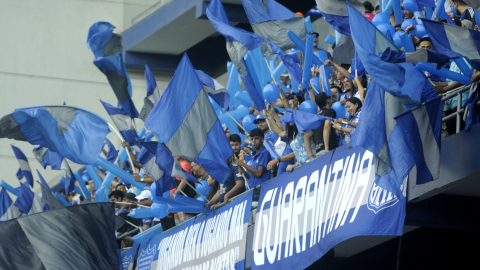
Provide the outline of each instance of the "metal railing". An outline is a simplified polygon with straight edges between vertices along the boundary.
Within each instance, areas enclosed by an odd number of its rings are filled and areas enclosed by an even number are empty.
[[[446,101],[451,99],[455,97],[457,97],[457,110],[453,113],[449,115],[442,118],[442,123],[444,123],[449,120],[455,118],[456,118],[456,133],[460,132],[461,123],[463,114],[465,109],[463,108],[462,107],[463,103],[462,96],[463,93],[470,90],[470,85],[465,85],[460,87],[459,87],[446,93],[442,99],[442,108],[443,108]]]

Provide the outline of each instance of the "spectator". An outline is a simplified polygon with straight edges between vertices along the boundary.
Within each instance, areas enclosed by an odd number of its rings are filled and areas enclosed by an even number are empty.
[[[116,187],[116,189],[115,190],[123,192],[125,195],[127,192],[125,184],[121,183],[119,183]]]
[[[253,123],[257,125],[257,128],[264,132],[264,138],[266,142],[272,144],[270,145],[275,145],[275,144],[279,137],[274,132],[270,131],[269,125],[268,124],[263,114],[259,114],[253,122]],[[252,143],[249,144],[252,145]]]
[[[280,80],[286,87],[286,88],[290,90],[290,93],[292,89],[291,80],[289,73],[286,71],[280,76]]]
[[[245,162],[245,158],[244,153],[240,153],[239,159],[236,159],[235,162],[238,166],[242,166],[246,171],[244,174],[248,179],[248,186],[252,188],[270,179],[270,175],[271,171],[266,169],[268,163],[271,159],[270,153],[263,146],[265,132],[257,128],[250,131],[250,136],[253,146],[255,150],[252,153],[252,157],[248,164]]]
[[[321,156],[338,147],[338,144],[335,132],[333,128],[330,120],[326,120],[322,122],[320,127],[314,130],[306,132],[304,136],[305,144],[308,155],[310,160],[314,159]],[[315,101],[317,105],[321,110],[316,114],[336,119],[336,110],[331,109],[332,103],[331,97],[326,94],[327,93],[323,92],[315,96]],[[313,136],[315,144],[316,152],[311,152],[310,139]]]
[[[209,175],[209,176],[207,179],[208,186],[212,187],[211,188],[209,192],[207,189],[208,196],[207,197],[208,205],[212,205],[209,203],[212,202],[212,201],[219,190],[220,184],[219,182],[214,179]]]
[[[307,34],[314,35],[315,35],[313,46],[313,50],[314,52],[320,50],[318,47],[319,41],[319,34],[316,32],[310,31],[312,32],[310,32]]]
[[[89,179],[88,182],[87,188],[90,192],[91,191],[95,189],[93,180],[91,179]]]
[[[451,5],[452,3],[456,13],[460,15],[460,20],[464,25],[464,20],[466,20],[470,22],[471,23],[475,20],[474,19],[475,14],[473,8],[469,7],[463,0],[451,0]],[[471,26],[466,28],[473,29],[473,24],[469,25]]]
[[[354,134],[359,118],[361,111],[362,106],[362,102],[356,97],[352,97],[346,101],[346,105],[347,111],[351,116],[351,117],[348,121],[344,118],[338,118],[335,123],[332,123],[333,128],[337,130],[340,134],[345,134],[346,143],[348,144],[350,141],[350,136]],[[342,123],[350,127],[344,127],[340,124]]]
[[[178,194],[183,195],[183,192],[184,193],[188,196],[186,197],[195,198],[196,194],[195,190],[194,190],[189,186],[187,184],[184,180],[179,178],[180,177],[176,177],[175,183],[176,181],[177,188],[172,194]],[[186,160],[181,157],[177,156],[176,158],[179,163],[184,170],[189,173],[192,174],[192,167]],[[191,182],[188,183],[194,186],[195,184]]]
[[[364,4],[365,12],[365,16],[371,23],[375,15],[373,14],[374,8],[371,2],[367,1],[366,1],[362,4]]]
[[[113,190],[115,191],[110,192],[108,196],[108,197],[110,200],[110,202],[115,202],[113,203],[119,202],[123,202],[124,196],[125,198],[125,193],[121,192],[123,191]],[[115,204],[115,208],[116,208],[115,214],[118,215],[118,214],[123,207],[123,205],[119,204]]]

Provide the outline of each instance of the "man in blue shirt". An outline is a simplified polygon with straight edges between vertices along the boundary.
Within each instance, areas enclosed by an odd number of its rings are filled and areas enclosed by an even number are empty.
[[[268,162],[272,159],[267,149],[263,146],[264,138],[264,132],[258,128],[254,129],[250,132],[250,138],[252,142],[252,146],[256,149],[252,152],[252,158],[249,163],[245,163],[244,154],[240,154],[240,158],[236,160],[236,164],[244,168],[247,172],[246,176],[248,179],[248,186],[252,188],[270,179],[271,171],[267,169]]]
[[[269,143],[273,146],[275,145],[279,137],[278,135],[271,131],[270,130],[268,125],[263,114],[259,114],[253,122],[253,123],[257,125],[257,128],[264,132],[264,140],[268,143]]]

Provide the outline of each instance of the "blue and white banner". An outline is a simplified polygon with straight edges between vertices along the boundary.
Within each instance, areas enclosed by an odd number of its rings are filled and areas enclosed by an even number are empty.
[[[405,181],[402,187],[400,198],[375,184],[374,154],[360,147],[349,149],[345,146],[337,149],[320,158],[306,164],[292,172],[283,174],[273,180],[262,183],[261,192],[257,210],[254,238],[252,248],[252,269],[304,269],[320,258],[338,243],[353,237],[363,235],[402,235],[405,215]]]
[[[173,269],[190,270],[217,269],[245,269],[245,253],[247,229],[250,215],[252,200],[252,190],[241,196],[234,201],[221,208],[206,215],[199,216],[154,237],[140,245],[140,249],[138,254],[137,267],[138,270],[148,270],[152,269],[163,270]]]
[[[131,270],[133,269],[134,259],[139,246],[137,245],[134,246],[125,251],[121,252],[120,259],[120,270]]]

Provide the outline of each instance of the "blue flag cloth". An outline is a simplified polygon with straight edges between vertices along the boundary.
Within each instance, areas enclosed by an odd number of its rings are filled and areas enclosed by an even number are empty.
[[[146,119],[155,105],[158,100],[159,100],[160,96],[159,90],[158,90],[156,81],[150,69],[146,63],[145,64],[145,78],[147,87],[146,96],[144,99],[144,104],[138,117],[143,121],[145,122]]]
[[[392,50],[389,46],[384,52],[380,54],[380,57],[383,61],[391,63],[401,63],[405,62],[412,63],[426,62],[433,63],[437,63],[437,69],[441,68],[445,64],[450,62],[450,58],[445,55],[435,51],[424,49],[419,49],[412,53],[402,51]]]
[[[175,181],[170,174],[161,169],[157,163],[157,159],[155,155],[157,148],[157,142],[141,142],[143,146],[136,161],[142,165],[147,175],[149,175],[151,179],[155,181],[155,195],[152,191],[153,196],[160,195],[176,187]]]
[[[133,120],[122,108],[115,107],[105,102],[101,101],[102,104],[118,129],[123,138],[127,142],[132,146],[139,140],[138,134],[137,134]]]
[[[65,194],[68,194],[76,188],[75,183],[77,180],[70,167],[69,169],[66,173],[65,180]],[[81,194],[82,194],[80,190],[80,192],[76,191]]]
[[[20,141],[27,141],[34,145],[39,145],[45,147],[78,164],[93,164],[98,158],[102,149],[105,137],[110,132],[107,122],[99,116],[84,109],[66,106],[40,106],[38,107],[33,107],[17,109],[11,114],[4,116],[0,121],[0,138],[8,138]]]
[[[105,141],[107,145],[108,149],[106,157],[106,160],[112,163],[114,163],[116,160],[118,156],[118,153],[116,149],[112,143],[106,138],[105,137]]]
[[[292,31],[304,41],[305,43],[307,30],[306,30],[304,18],[295,14],[274,0],[242,0],[243,7],[254,32],[265,40],[261,48],[263,55],[270,55],[274,53],[267,41],[267,39],[274,43],[284,51],[294,48],[296,45],[291,41],[287,35],[287,31]]]
[[[323,65],[321,65],[320,68],[319,72],[320,74],[320,80],[322,85],[323,91],[324,92],[329,96],[331,97],[332,96],[331,91],[329,80],[331,76],[332,71],[330,66],[326,67]]]
[[[477,11],[480,12],[480,2],[479,2],[475,0],[464,0],[465,3]]]
[[[418,107],[416,107],[402,114],[395,117],[397,124],[404,136],[405,141],[415,162],[417,169],[417,184],[423,184],[439,178],[440,170],[441,131],[442,121],[442,97],[438,97]]]
[[[196,70],[197,75],[205,91],[219,106],[225,110],[228,110],[230,101],[230,96],[228,92],[224,86],[223,86],[217,81],[206,74],[200,70]]]
[[[160,204],[167,205],[167,212],[177,212],[196,213],[207,213],[210,211],[203,209],[205,208],[186,203],[171,199],[155,196],[152,201]]]
[[[473,82],[470,87],[470,90],[469,94],[465,108],[465,111],[463,119],[466,123],[465,128],[466,131],[469,131],[471,127],[472,126],[480,122],[480,109],[478,105],[477,104],[480,100],[478,88],[478,80],[477,82]]]
[[[242,60],[249,50],[250,51],[261,46],[264,42],[263,38],[253,33],[251,33],[242,29],[231,26],[223,6],[220,0],[211,0],[206,11],[207,16],[216,30],[226,38],[226,45],[229,56],[239,73],[247,73],[245,64]]]
[[[446,20],[448,24],[457,26],[454,20],[445,12],[445,14]]]
[[[49,186],[42,176],[38,170],[37,169],[37,173],[39,177],[41,185],[45,187],[49,192],[52,192],[51,188]]]
[[[65,164],[65,162],[66,162],[62,156],[55,152],[49,150],[48,148],[39,146],[41,147],[34,148],[33,153],[35,157],[40,163],[43,167],[45,169],[47,168],[46,167],[50,165],[51,169],[54,170],[66,170],[68,169]]]
[[[440,53],[452,58],[464,57],[471,60],[480,60],[480,32],[470,29],[463,28],[455,25],[451,25],[440,22],[422,19],[423,24],[436,50]]]
[[[298,59],[296,55],[290,55],[286,53],[275,44],[268,40],[268,41],[273,52],[279,55],[286,68],[291,77],[296,83],[301,84],[302,70],[299,65],[300,65],[300,61]]]
[[[20,193],[16,200],[14,204],[19,210],[26,214],[28,214],[31,210],[34,197],[34,194],[26,184],[21,183],[19,189]]]
[[[26,181],[33,189],[33,185],[34,183],[32,173],[28,161],[26,157],[20,149],[12,145],[11,146],[16,157],[19,163],[22,174],[26,179]],[[18,174],[17,177],[18,179]]]
[[[13,203],[5,188],[0,189],[0,220],[4,220],[16,218],[20,216],[21,214],[18,209]]]
[[[351,4],[362,14],[364,14],[365,10],[363,3],[355,0],[316,0],[317,6],[322,13],[326,22],[327,22],[337,31],[343,35],[347,35],[350,36],[351,34],[349,18],[348,19],[349,14],[347,10],[347,2]]]
[[[329,120],[334,121],[336,120],[332,118],[297,110],[295,110],[288,108],[285,113],[279,120],[282,125],[286,125],[288,123],[295,123],[299,131],[308,131],[313,130],[317,128],[321,125],[324,120]]]
[[[42,196],[41,201],[48,209],[44,209],[42,210],[56,209],[63,208],[64,206],[57,198],[53,193],[53,192],[38,170],[37,169],[37,173],[40,179]]]
[[[186,54],[185,53],[172,79],[148,118],[145,123],[146,127],[157,135],[166,145],[170,150],[174,156],[180,156],[188,160],[191,160],[200,165],[215,179],[220,182],[227,178],[229,173],[229,168],[226,162],[233,154],[231,147],[219,120],[195,71]],[[165,119],[160,122],[159,119]]]
[[[365,71],[365,69],[357,52],[355,52],[355,58],[351,60],[351,74],[349,78],[348,76],[348,79],[353,80],[355,77],[355,70],[359,78],[361,78],[364,75]],[[387,48],[387,50],[390,50],[390,48]],[[398,51],[393,51],[396,52]],[[386,61],[385,59],[384,61]]]
[[[23,173],[21,168],[19,168],[16,174],[17,179],[20,180],[24,177]]]
[[[107,22],[96,22],[90,27],[87,39],[87,47],[94,53],[94,63],[106,76],[120,104],[126,113],[132,118],[138,117],[138,113],[131,98],[131,83],[123,61],[123,57],[121,40],[121,36],[113,33],[114,26]]]

